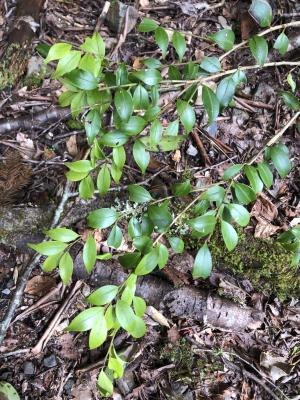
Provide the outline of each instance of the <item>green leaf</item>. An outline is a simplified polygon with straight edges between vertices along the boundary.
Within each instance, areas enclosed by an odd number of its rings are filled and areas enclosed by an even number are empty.
[[[135,71],[132,75],[138,79],[143,82],[147,85],[152,86],[156,85],[161,82],[162,78],[160,72],[154,69],[145,69],[147,70],[143,70],[136,72]]]
[[[153,243],[150,237],[144,235],[140,236],[134,237],[133,242],[133,246],[142,253],[145,254],[150,252],[153,246]]]
[[[62,253],[58,253],[58,254],[50,256],[49,255],[43,263],[42,266],[43,271],[46,272],[50,272],[56,268],[58,266],[60,258],[62,255]]]
[[[88,216],[88,225],[93,228],[99,228],[103,229],[108,227],[115,223],[118,218],[118,214],[114,209],[110,208],[102,208],[91,212]]]
[[[87,172],[81,172],[83,173],[72,171],[68,171],[66,174],[67,179],[70,181],[77,182],[75,181],[80,181],[85,178],[88,174]]]
[[[267,27],[271,25],[272,19],[272,9],[270,5],[268,0],[252,0],[251,7],[250,5],[249,11],[250,15],[258,22],[261,27]]]
[[[111,396],[113,393],[113,384],[111,380],[102,369],[99,375],[97,380],[97,384],[101,392],[101,394],[107,397]]]
[[[229,105],[233,98],[235,92],[236,86],[236,85],[231,75],[221,80],[217,88],[216,93],[217,98],[219,102],[222,107],[226,107]]]
[[[249,182],[252,188],[256,194],[262,192],[263,190],[263,183],[260,178],[256,169],[256,168],[251,165],[245,165],[244,170],[244,171]]]
[[[138,338],[142,337],[145,334],[146,328],[143,320],[135,315],[132,309],[125,301],[119,300],[116,305],[116,313],[117,319],[123,329],[130,333],[133,337]]]
[[[287,81],[291,88],[292,92],[295,92],[296,88],[296,84],[291,73],[292,72],[290,72],[287,77]]]
[[[20,400],[20,398],[15,388],[9,383],[4,381],[0,381],[0,398],[3,400]]]
[[[226,207],[228,207],[230,214],[236,223],[237,223],[241,226],[244,227],[248,225],[250,220],[250,215],[246,208],[241,205],[237,204],[230,204]]]
[[[59,104],[61,107],[65,107],[69,106],[72,102],[77,93],[76,92],[66,91],[60,95],[58,100]]]
[[[214,230],[216,222],[216,219],[214,215],[205,215],[189,220],[188,223],[192,228],[193,229],[202,234],[205,235],[212,233]]]
[[[116,296],[118,292],[118,286],[112,285],[106,285],[101,287],[96,290],[90,295],[86,299],[89,303],[97,306],[101,306],[110,303]]]
[[[87,240],[83,248],[83,261],[85,266],[88,273],[90,273],[95,265],[97,252],[95,238],[94,240],[93,236],[89,235]]]
[[[156,267],[158,264],[158,252],[156,248],[154,248],[154,249],[145,255],[143,257],[135,269],[135,274],[139,276],[142,275],[146,275],[153,271]]]
[[[241,204],[248,204],[255,200],[256,199],[256,195],[253,189],[246,185],[242,183],[234,183],[233,186],[235,193],[236,196],[238,200]]]
[[[151,57],[143,60],[142,59],[142,63],[147,67],[150,69],[158,69],[162,65],[160,61],[158,59],[152,58]]]
[[[101,62],[100,60],[95,58],[92,54],[88,53],[86,53],[81,59],[79,64],[79,68],[82,70],[87,71],[94,75],[96,77],[97,77],[100,71],[101,67]]]
[[[159,269],[160,269],[164,268],[167,263],[169,256],[168,250],[166,246],[164,244],[160,243],[158,245],[158,265]]]
[[[121,147],[117,147],[113,148],[113,160],[116,166],[121,170],[122,170],[126,160],[126,155],[125,150],[123,146],[119,146]]]
[[[118,184],[120,181],[120,179],[122,175],[122,170],[121,170],[116,166],[114,162],[112,162],[111,168],[110,173],[111,171],[111,176],[116,183]]]
[[[201,196],[201,199],[216,202],[222,202],[224,198],[225,194],[225,190],[223,187],[216,185],[217,186],[213,186],[205,191]]]
[[[112,254],[110,253],[107,253],[103,254],[97,255],[96,259],[99,260],[108,260],[112,259]]]
[[[94,349],[99,347],[106,341],[107,337],[107,327],[106,320],[104,316],[104,313],[102,311],[102,316],[99,312],[99,316],[97,320],[94,324],[90,332],[89,339],[89,349]]]
[[[86,93],[83,91],[79,91],[81,92],[76,93],[71,102],[71,109],[72,117],[74,118],[78,116],[79,114],[83,112],[87,104],[86,103]]]
[[[143,316],[145,312],[147,307],[146,303],[144,299],[138,296],[134,296],[133,298],[133,302],[134,310],[136,314],[138,317],[142,317]]]
[[[131,253],[128,253],[124,255],[118,257],[118,260],[123,267],[127,269],[134,269],[139,261],[140,259],[141,253],[139,252],[135,252]]]
[[[120,89],[116,92],[114,100],[115,106],[119,116],[120,116],[121,120],[126,121],[128,121],[130,116],[132,115],[133,109],[133,101],[131,96],[130,93],[123,89]]]
[[[274,49],[278,50],[279,54],[283,56],[287,51],[289,43],[288,38],[284,32],[281,32],[281,33],[277,38],[274,44]]]
[[[221,222],[221,231],[223,239],[228,250],[231,251],[235,248],[238,242],[238,235],[236,231],[232,225],[227,222],[223,220]]]
[[[158,27],[155,32],[155,39],[156,43],[160,48],[162,52],[162,57],[165,58],[167,52],[169,41],[168,35],[164,28]]]
[[[62,58],[67,54],[69,53],[72,47],[72,45],[65,43],[57,43],[52,46],[51,47],[45,60],[45,63],[49,63],[50,61],[57,60]]]
[[[101,127],[101,117],[99,111],[95,110],[91,110],[86,116],[84,121],[85,125],[85,129],[89,144],[91,145],[94,141],[95,137],[99,134]]]
[[[204,107],[208,115],[208,124],[211,125],[216,119],[219,114],[220,108],[220,104],[218,99],[216,95],[209,87],[205,86],[203,86],[202,91],[202,98]]]
[[[146,122],[142,117],[138,116],[131,116],[128,121],[120,126],[120,129],[128,135],[136,135],[142,132],[144,129],[147,123]]]
[[[286,177],[291,170],[292,167],[290,162],[288,153],[282,149],[279,145],[274,145],[270,150],[271,158],[277,171],[282,179]]]
[[[90,330],[99,318],[99,316],[103,315],[103,308],[101,307],[93,307],[83,311],[73,319],[69,326],[68,326],[66,330],[69,331],[82,332]]]
[[[66,162],[64,165],[68,167],[71,171],[82,173],[86,173],[90,172],[93,168],[90,161],[88,160],[78,160],[80,161],[70,162]]]
[[[181,62],[183,58],[186,51],[186,42],[184,37],[180,32],[176,32],[176,30],[173,34],[172,41],[174,47],[178,55],[179,59],[180,63]]]
[[[266,60],[268,53],[268,46],[267,42],[263,37],[256,35],[252,36],[249,41],[249,46],[252,54],[253,56],[256,60],[259,65],[263,66]]]
[[[88,199],[92,197],[94,193],[95,189],[93,179],[92,180],[91,176],[87,176],[80,182],[79,189],[80,198],[83,199]]]
[[[181,197],[187,196],[190,192],[192,188],[192,186],[190,182],[190,180],[187,180],[181,183],[177,183],[172,186],[172,191],[174,195],[174,196]]]
[[[175,253],[182,253],[184,250],[184,244],[183,240],[178,237],[170,237],[168,238],[170,245]]]
[[[54,240],[65,242],[70,242],[76,240],[79,236],[77,233],[70,229],[64,228],[56,228],[46,231],[45,233],[47,236]]]
[[[221,68],[221,66],[220,62],[218,58],[213,56],[214,57],[209,57],[205,56],[202,61],[200,65],[201,68],[206,71],[210,73],[215,73],[220,72]]]
[[[82,50],[94,54],[101,59],[104,58],[105,54],[105,44],[102,38],[98,32],[94,32],[93,36],[92,37],[88,37],[86,38],[84,43],[80,46]]]
[[[129,193],[130,197],[130,200],[136,203],[144,203],[149,201],[152,200],[152,197],[150,193],[143,187],[139,185],[129,185],[128,188]]]
[[[90,73],[90,72],[79,69],[77,69],[72,71],[66,75],[67,77],[75,87],[80,88],[78,89],[89,90],[96,89],[98,85],[98,81],[93,74]]]
[[[79,64],[81,57],[81,52],[77,51],[70,51],[70,52],[60,59],[57,66],[54,75],[53,73],[53,78],[55,79],[65,74],[70,72],[76,68]]]
[[[162,137],[163,128],[159,120],[154,120],[150,128],[150,139],[151,147],[157,145],[160,141]]]
[[[183,125],[186,132],[186,133],[190,133],[194,126],[196,121],[196,118],[195,113],[193,108],[188,102],[181,100],[177,100],[176,105],[177,110],[180,120]]]
[[[244,166],[244,164],[236,164],[231,166],[227,169],[226,169],[223,175],[223,179],[226,180],[228,180],[232,178],[240,172]]]
[[[153,20],[148,18],[144,18],[140,24],[139,23],[138,30],[140,32],[148,32],[155,31],[158,27],[159,26],[157,22]]]
[[[32,248],[34,250],[43,255],[49,256],[56,255],[62,252],[66,249],[67,246],[68,245],[59,241],[46,241],[36,244],[28,244],[28,247]]]
[[[119,248],[122,242],[123,238],[122,232],[120,228],[116,225],[112,228],[112,229],[108,237],[107,242],[108,246],[110,246],[117,249],[118,248]]]
[[[260,177],[262,180],[264,184],[268,189],[272,186],[273,182],[273,175],[267,163],[266,162],[262,162],[257,165],[257,168],[259,172]]]
[[[170,65],[168,69],[168,75],[170,80],[181,80],[181,73],[178,67],[172,66],[174,65]]]
[[[122,146],[129,140],[129,136],[126,134],[122,132],[116,131],[112,132],[110,132],[103,135],[100,140],[99,143],[105,146],[112,147],[117,147]]]
[[[221,48],[226,51],[228,51],[232,49],[235,41],[235,35],[233,31],[229,29],[224,29],[208,36],[211,40],[217,44]]]
[[[134,145],[133,146],[133,157],[135,161],[139,167],[142,173],[143,174],[144,174],[149,164],[150,160],[150,155],[143,144],[139,141],[135,141]]]
[[[294,111],[298,111],[300,108],[300,100],[292,93],[288,91],[281,91],[280,94],[284,101],[287,107]]]
[[[108,168],[106,164],[102,166],[99,172],[97,179],[97,187],[100,195],[105,195],[109,190],[111,182],[109,169]]]
[[[177,119],[173,121],[169,123],[169,124],[165,130],[165,136],[177,136],[179,131],[179,123],[178,119]]]
[[[109,357],[108,364],[108,368],[114,372],[114,374],[113,374],[115,379],[120,378],[122,378],[124,373],[124,369],[125,361],[118,357],[114,349],[113,349]]]
[[[148,215],[150,219],[153,223],[154,225],[163,230],[165,229],[171,224],[172,220],[172,216],[169,211],[168,208],[168,203],[164,203],[160,205],[152,205],[148,207]]]
[[[39,43],[35,48],[36,51],[44,58],[46,58],[49,52],[51,46],[45,43]]]
[[[247,78],[243,70],[238,69],[235,73],[231,75],[231,78],[234,82],[236,87],[239,87],[242,83],[246,83],[247,82]]]
[[[59,273],[63,283],[66,285],[71,281],[73,270],[73,260],[69,252],[65,252],[60,259],[59,264]]]
[[[141,110],[147,109],[149,105],[149,96],[147,91],[143,86],[139,85],[138,85],[134,91],[133,96],[133,101],[134,109]]]
[[[206,243],[199,249],[194,262],[192,274],[194,279],[201,278],[206,279],[211,274],[212,268],[212,259],[210,251]]]
[[[150,138],[147,136],[142,137],[140,140],[143,144],[147,150],[155,152],[164,152],[171,151],[177,149],[182,142],[186,137],[187,136],[181,135],[179,136],[163,136],[157,145],[152,144]]]

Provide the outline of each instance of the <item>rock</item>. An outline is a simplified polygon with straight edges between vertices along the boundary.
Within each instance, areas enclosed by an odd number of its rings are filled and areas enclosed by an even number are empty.
[[[138,11],[132,6],[126,5],[119,1],[115,1],[111,5],[106,17],[106,21],[108,26],[113,32],[120,33],[123,31],[125,22],[126,14],[128,12],[127,33],[128,33],[135,27],[138,16]]]
[[[23,367],[23,371],[25,375],[34,375],[35,371],[35,367],[33,363],[29,361],[25,361],[27,362],[24,362]]]
[[[71,391],[73,386],[75,382],[73,379],[69,379],[64,386],[64,392],[69,396],[71,395]]]
[[[44,358],[43,363],[43,365],[47,368],[52,368],[56,366],[57,364],[57,360],[54,354],[53,354],[49,356]]]
[[[14,208],[10,207],[0,207],[0,239],[2,244],[9,245],[18,249],[28,250],[27,243],[41,241],[43,238],[42,232],[49,227],[55,206],[53,205],[48,205],[45,207],[18,207]]]

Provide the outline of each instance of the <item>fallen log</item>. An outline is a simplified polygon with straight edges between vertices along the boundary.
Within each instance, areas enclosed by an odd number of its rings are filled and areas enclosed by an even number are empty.
[[[31,53],[31,43],[36,34],[37,29],[39,26],[39,16],[45,0],[19,0],[16,9],[13,27],[8,35],[6,48],[1,56],[0,69],[0,90],[10,86],[10,87],[14,86],[26,70],[28,60]]]
[[[209,294],[208,291],[198,289],[190,286],[186,286],[176,289],[167,281],[154,275],[140,277],[138,280],[137,289],[137,295],[142,296],[146,301],[148,305],[151,305],[162,310],[164,314],[174,318],[192,319],[221,329],[233,331],[242,331],[246,329],[253,329],[257,328],[262,324],[265,314],[250,307],[243,307],[234,302],[213,294]],[[82,260],[82,253],[78,253],[74,263],[74,274],[77,279],[81,279],[88,283],[92,288],[97,288],[104,285],[111,284],[119,285],[126,279],[127,274],[116,260],[102,261],[97,262],[94,269],[90,275],[88,275]]]
[[[50,108],[44,111],[42,111],[33,115],[28,116],[24,116],[13,119],[0,119],[0,134],[2,134],[19,130],[31,130],[40,126],[41,125],[48,123],[65,120],[70,116],[70,110],[66,108],[60,108]]]

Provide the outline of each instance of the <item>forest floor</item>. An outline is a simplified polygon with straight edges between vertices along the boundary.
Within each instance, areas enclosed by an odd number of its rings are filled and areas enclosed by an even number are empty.
[[[173,317],[160,308],[149,310],[146,320],[148,330],[144,339],[135,342],[122,333],[117,339],[118,346],[130,359],[124,378],[118,380],[113,399],[191,399],[235,400],[300,399],[300,299],[289,297],[288,289],[284,300],[255,286],[248,277],[235,275],[232,271],[215,268],[209,282],[195,284],[208,290],[211,296],[220,296],[232,303],[251,308],[264,316],[263,320],[241,331],[233,327],[211,326],[192,317]],[[84,283],[73,283],[71,289],[63,287],[56,271],[45,275],[37,265],[27,283],[22,304],[10,325],[5,339],[0,348],[0,380],[12,383],[23,399],[100,399],[95,382],[106,347],[89,351],[85,333],[75,334],[64,331],[72,317],[85,307],[84,297],[93,289],[92,278]],[[87,149],[85,133],[81,122],[69,119],[33,126],[31,130],[22,130],[4,133],[0,139],[0,319],[4,316],[22,270],[32,255],[25,243],[41,240],[65,186],[65,162],[80,159]],[[152,155],[149,175],[167,166],[172,173],[158,175],[151,189],[169,194],[171,181],[175,181],[185,174],[198,186],[216,182],[232,161],[240,164],[262,148],[267,139],[286,124],[293,114],[279,101],[277,91],[286,87],[287,66],[261,69],[249,75],[247,85],[237,93],[235,106],[225,111],[208,131],[193,133],[177,151],[163,156]],[[247,15],[248,1],[227,1],[220,5],[216,2],[141,0],[134,3],[127,1],[138,9],[141,18],[146,16],[158,20],[163,26],[183,31],[189,39],[187,59],[200,59],[204,54],[220,56],[220,50],[200,38],[227,26],[232,26],[239,41],[256,32],[258,27]],[[247,231],[259,239],[266,239],[300,222],[300,134],[294,126],[285,133],[281,142],[287,145],[294,168],[286,179],[276,179],[273,187],[252,205],[253,221]],[[93,32],[104,5],[104,1],[92,0],[61,1],[49,0],[42,16],[36,43],[52,44],[66,41],[78,46]],[[50,70],[43,67],[43,60],[35,49],[29,63],[38,75],[33,79],[23,77],[14,89],[3,90],[0,94],[0,120],[32,116],[56,104],[61,90],[59,82],[50,79]],[[136,67],[141,57],[158,55],[157,48],[150,36],[142,37],[133,26],[117,53],[117,60]],[[72,198],[63,217],[63,224],[82,232],[86,230],[84,215],[95,207],[95,200],[88,202]],[[300,9],[295,0],[276,0],[274,6],[274,25],[299,19]],[[190,272],[193,263],[186,252],[171,263],[167,279],[176,283],[175,269],[183,281],[192,284]],[[3,1],[0,5],[0,39],[5,46],[6,35],[13,22],[15,1]],[[248,49],[242,49],[228,58],[226,67],[252,64]],[[108,47],[115,48],[119,35],[110,30],[104,20],[100,32]],[[135,183],[144,180],[129,159],[124,182]],[[116,200],[112,193],[99,202],[108,205]],[[299,60],[299,47],[288,55],[290,60]],[[200,106],[196,116],[199,124],[204,116]],[[179,301],[186,293],[177,291]],[[51,329],[51,323],[56,319],[55,329]],[[236,319],[242,318],[237,312]]]

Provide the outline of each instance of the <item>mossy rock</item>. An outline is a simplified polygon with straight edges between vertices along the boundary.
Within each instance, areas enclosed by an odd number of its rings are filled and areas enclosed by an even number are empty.
[[[280,300],[284,300],[294,297],[299,297],[300,293],[300,270],[298,266],[291,266],[292,254],[286,250],[273,238],[265,239],[254,238],[251,234],[243,233],[240,229],[239,234],[239,242],[236,248],[231,252],[227,250],[219,232],[215,233],[210,242],[209,247],[211,251],[214,265],[223,270],[229,270],[237,274],[250,280],[255,290],[261,291],[266,295],[276,295]],[[199,239],[188,238],[188,246],[194,249],[199,248]]]

